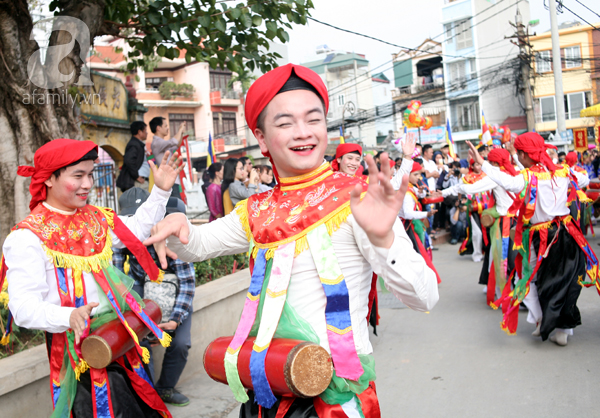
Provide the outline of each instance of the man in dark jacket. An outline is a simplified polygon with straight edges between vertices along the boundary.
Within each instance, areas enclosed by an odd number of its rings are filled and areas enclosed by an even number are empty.
[[[130,127],[132,137],[126,147],[121,170],[116,184],[123,192],[135,186],[136,181],[142,184],[148,180],[139,176],[138,172],[146,157],[145,152],[145,143],[147,136],[147,125],[141,121],[134,121]]]

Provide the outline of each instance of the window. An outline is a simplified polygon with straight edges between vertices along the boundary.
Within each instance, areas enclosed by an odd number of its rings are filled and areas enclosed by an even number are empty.
[[[173,77],[156,77],[152,78],[146,78],[145,81],[146,86],[146,90],[157,91],[158,91],[160,84],[161,84],[166,81],[173,81]]]
[[[456,125],[457,131],[466,131],[471,130],[480,129],[480,122],[479,104],[477,100],[472,102],[460,103],[455,106],[455,120],[457,121]]]
[[[169,114],[169,126],[170,132],[172,137],[177,133],[181,125],[185,122],[186,124],[186,129],[182,135],[189,135],[188,141],[196,140],[195,139],[194,114]]]
[[[556,121],[556,116],[555,103],[554,96],[546,97],[540,98],[539,103],[540,101],[541,121],[543,122]]]
[[[543,73],[552,71],[552,60],[551,51],[549,50],[547,51],[541,51],[536,54],[536,65],[537,73]]]
[[[444,25],[445,33],[446,44],[451,44],[453,43],[452,32],[453,23],[449,23]]]
[[[213,113],[213,129],[215,137],[232,136],[237,136],[236,113],[234,112],[219,112],[217,113]]]
[[[456,49],[458,50],[474,46],[473,45],[472,33],[471,26],[471,19],[467,19],[461,21],[457,23],[455,27]]]
[[[575,119],[580,118],[580,111],[585,108],[591,105],[591,92],[577,92],[564,95],[565,119]],[[556,115],[555,96],[546,96],[536,101],[537,122],[545,122],[556,121]]]
[[[466,60],[455,62],[449,64],[450,76],[450,82],[454,84],[460,83],[464,83],[466,79],[466,73],[465,68]]]
[[[337,97],[337,103],[338,107],[343,107],[345,103],[345,96],[343,94],[339,94]]]
[[[564,48],[564,68],[573,68],[582,66],[581,59],[580,48],[581,47],[577,46],[570,47]]]
[[[476,62],[474,58],[472,58],[468,60],[469,62],[469,68],[470,70],[469,79],[476,79],[477,77],[477,75]]]
[[[232,77],[232,73],[225,71],[210,71],[210,85],[211,91],[222,90],[222,91],[231,89],[228,85]]]

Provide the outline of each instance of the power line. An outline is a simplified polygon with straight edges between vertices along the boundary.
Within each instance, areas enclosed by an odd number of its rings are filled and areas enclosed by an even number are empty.
[[[346,29],[324,22],[308,16],[308,19],[340,31],[352,34],[369,39],[391,46],[401,49],[413,51],[418,52],[425,52],[429,53],[433,55],[443,56],[451,58],[464,58],[464,56],[443,54],[429,51],[423,51],[416,48],[412,48],[403,46],[368,35]],[[504,58],[500,56],[494,57],[484,57],[487,59]],[[478,23],[483,22],[488,19],[485,19]],[[476,25],[472,25],[471,28],[474,26]]]
[[[592,27],[596,30],[600,31],[600,28],[598,28],[580,16],[570,9],[563,3],[562,5],[563,7],[564,8],[570,12],[578,18]]]
[[[583,3],[581,1],[577,0],[574,0],[578,3],[584,7],[588,10],[596,15],[596,16],[600,17],[600,14],[599,14],[591,9]]]

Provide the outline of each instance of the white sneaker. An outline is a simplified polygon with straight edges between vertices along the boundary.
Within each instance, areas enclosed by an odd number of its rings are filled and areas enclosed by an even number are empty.
[[[551,335],[549,339],[553,342],[560,346],[566,346],[567,342],[568,334],[564,332],[560,331],[556,331],[553,335]]]
[[[487,294],[487,286],[484,286],[483,291],[484,294]]]
[[[540,337],[541,335],[540,329],[541,327],[541,321],[537,323],[537,326],[535,330],[532,334],[532,336],[536,337]]]

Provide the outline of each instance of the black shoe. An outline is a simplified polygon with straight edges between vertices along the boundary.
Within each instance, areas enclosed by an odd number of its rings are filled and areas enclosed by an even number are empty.
[[[163,402],[168,403],[175,406],[187,406],[190,402],[189,398],[188,398],[177,390],[178,389],[166,389],[158,391],[159,395],[163,401]]]

